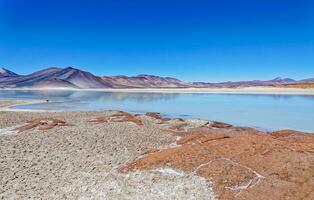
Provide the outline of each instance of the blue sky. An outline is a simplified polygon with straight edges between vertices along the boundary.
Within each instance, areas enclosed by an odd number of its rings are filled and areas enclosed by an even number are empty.
[[[87,0],[0,0],[0,65],[18,73],[25,74],[50,66],[73,66],[100,75],[134,75],[142,73],[176,77],[188,81],[208,81],[212,82],[232,80],[270,79],[276,76],[290,77],[298,79],[314,77],[314,0],[193,0],[189,1],[183,0]]]

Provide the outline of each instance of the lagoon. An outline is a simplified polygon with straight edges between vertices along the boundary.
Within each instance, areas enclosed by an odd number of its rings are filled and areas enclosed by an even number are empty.
[[[248,126],[266,130],[293,129],[303,131],[314,132],[314,96],[308,95],[281,95],[249,94],[213,94],[179,93],[140,93],[92,91],[41,90],[0,90],[0,99],[24,99],[49,100],[49,103],[41,103],[13,106],[12,109],[48,110],[65,111],[90,111],[113,110],[121,110],[134,113],[159,112],[163,115],[169,117],[196,118],[221,121],[241,126]]]

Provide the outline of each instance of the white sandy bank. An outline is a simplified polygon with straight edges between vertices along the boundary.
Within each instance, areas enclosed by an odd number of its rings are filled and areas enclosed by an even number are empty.
[[[30,90],[34,91],[47,90],[58,90],[79,91],[94,91],[113,92],[117,92],[140,93],[205,93],[228,94],[274,94],[291,95],[295,94],[296,95],[314,95],[314,89],[290,88],[284,88],[262,87],[243,87],[241,88],[142,88],[136,89],[132,88],[128,89],[112,89],[108,88],[100,89],[85,89],[63,88],[28,88],[0,89],[3,90]]]

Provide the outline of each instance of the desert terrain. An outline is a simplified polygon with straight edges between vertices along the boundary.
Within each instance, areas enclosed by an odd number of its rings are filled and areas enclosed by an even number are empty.
[[[34,112],[0,111],[0,197],[6,199],[58,199],[62,198],[75,199],[226,199],[314,199],[314,136],[310,133],[306,133],[290,130],[280,130],[272,132],[264,132],[248,127],[236,127],[222,122],[199,120],[195,119],[185,120],[178,118],[164,118],[157,113],[132,114],[121,111],[83,112]],[[10,105],[22,102],[10,101],[0,101],[0,107],[4,108]]]

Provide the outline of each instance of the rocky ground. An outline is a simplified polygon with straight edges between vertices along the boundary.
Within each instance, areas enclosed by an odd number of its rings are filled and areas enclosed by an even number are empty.
[[[128,173],[118,173],[118,167],[134,160],[150,149],[155,148],[166,147],[175,141],[175,137],[162,130],[156,129],[151,126],[149,120],[143,119],[144,125],[140,126],[132,122],[113,122],[105,123],[87,122],[94,118],[108,116],[117,112],[34,113],[24,112],[0,112],[0,198],[7,199],[66,199],[161,199],[213,199],[213,194],[210,183],[204,178],[197,176],[187,176],[182,172],[178,172],[173,169],[163,168],[158,168],[150,170],[141,170]],[[42,129],[54,119],[65,121],[66,125],[58,124],[49,129]],[[38,125],[20,132],[20,128],[37,120],[42,119]],[[9,102],[1,103],[6,106]]]
[[[160,117],[157,113],[148,113],[144,115],[133,115],[123,112],[112,111],[102,112],[69,112],[47,113],[13,112],[1,111],[0,117],[0,197],[7,199],[23,199],[27,198],[58,199],[62,198],[79,199],[93,198],[98,199],[314,199],[314,135],[288,130],[266,133],[250,128],[233,126],[225,123],[196,120],[169,119]],[[2,102],[0,106],[6,106],[13,102]]]

